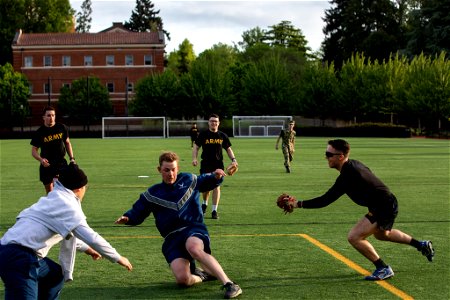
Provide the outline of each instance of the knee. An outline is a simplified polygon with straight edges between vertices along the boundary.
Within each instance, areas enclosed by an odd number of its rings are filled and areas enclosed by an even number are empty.
[[[183,286],[187,286],[191,285],[190,274],[184,272],[182,273],[175,274],[175,280],[177,285]]]
[[[352,245],[358,244],[356,243],[361,239],[357,238],[359,237],[351,233],[349,233],[347,237],[347,241]]]

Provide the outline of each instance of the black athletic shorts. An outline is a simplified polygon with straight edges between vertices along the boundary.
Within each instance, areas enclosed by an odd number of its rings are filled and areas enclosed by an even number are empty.
[[[210,173],[213,172],[217,169],[221,169],[224,170],[224,166],[223,161],[209,161],[207,162],[203,160],[201,161],[200,174]]]
[[[57,178],[61,169],[67,166],[67,161],[65,160],[58,163],[56,163],[52,162],[49,167],[44,167],[41,163],[39,171],[40,175],[40,181],[45,185],[52,183],[54,178]]]
[[[376,222],[379,229],[384,230],[391,230],[398,214],[398,203],[395,195],[391,194],[387,200],[385,205],[375,208],[369,208],[369,212],[365,216],[372,224]]]

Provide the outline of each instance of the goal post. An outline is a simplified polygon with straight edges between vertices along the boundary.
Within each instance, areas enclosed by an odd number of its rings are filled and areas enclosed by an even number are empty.
[[[165,117],[102,117],[102,139],[109,138],[165,138],[166,127]]]
[[[233,116],[233,137],[274,137],[278,136],[281,130],[286,127],[289,122],[293,119],[292,116]]]
[[[197,127],[199,131],[200,132],[204,130],[208,129],[208,120],[168,120],[167,123],[167,138],[177,138],[177,137],[181,138],[190,137],[190,130],[193,124],[197,124]]]

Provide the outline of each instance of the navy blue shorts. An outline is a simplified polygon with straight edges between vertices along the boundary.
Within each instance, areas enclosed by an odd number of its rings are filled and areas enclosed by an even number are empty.
[[[199,238],[203,241],[204,245],[204,251],[209,254],[211,254],[210,244],[210,240],[209,235],[206,229],[201,227],[190,227],[178,232],[175,232],[166,237],[162,246],[162,251],[164,256],[166,260],[169,264],[176,258],[184,258],[190,261],[194,260],[186,249],[186,242],[189,237],[194,236]]]

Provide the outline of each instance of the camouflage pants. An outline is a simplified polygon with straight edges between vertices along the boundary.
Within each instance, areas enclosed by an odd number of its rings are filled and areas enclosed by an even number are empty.
[[[293,153],[288,146],[283,146],[282,149],[283,154],[284,158],[284,166],[289,167],[290,165],[290,163],[293,159]]]

